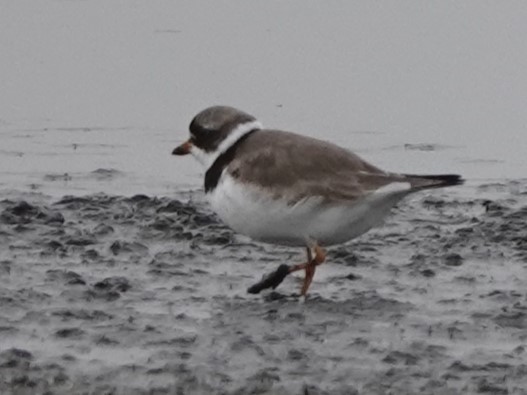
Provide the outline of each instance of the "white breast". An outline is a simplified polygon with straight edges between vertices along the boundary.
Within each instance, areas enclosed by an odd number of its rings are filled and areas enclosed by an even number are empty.
[[[251,184],[240,183],[224,172],[216,188],[207,195],[213,209],[226,224],[236,231],[257,240],[277,244],[297,246],[305,246],[308,239],[313,239],[326,246],[346,242],[364,233],[373,227],[380,225],[395,204],[408,193],[408,188],[396,188],[371,194],[358,201],[348,203],[334,204],[323,203],[322,198],[316,197],[305,199],[293,205],[289,205],[287,201],[273,198],[271,194]]]

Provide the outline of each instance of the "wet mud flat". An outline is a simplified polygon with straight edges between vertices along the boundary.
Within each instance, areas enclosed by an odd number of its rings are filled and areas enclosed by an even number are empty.
[[[385,225],[348,244],[328,249],[328,263],[319,267],[307,301],[298,300],[301,276],[289,276],[277,290],[257,295],[246,294],[246,289],[282,263],[301,262],[304,251],[255,243],[226,229],[199,198],[173,198],[138,195],[129,197],[101,194],[55,198],[39,194],[16,193],[3,196],[0,204],[0,394],[270,394],[527,394],[527,180],[475,185],[416,195],[404,201]]]

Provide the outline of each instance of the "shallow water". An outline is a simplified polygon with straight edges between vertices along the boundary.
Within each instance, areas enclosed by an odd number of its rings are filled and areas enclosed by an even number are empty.
[[[395,3],[234,2],[94,1],[3,2],[0,6],[0,30],[2,57],[0,114],[0,393],[231,394],[403,394],[526,393],[527,301],[526,292],[527,140],[525,23],[526,5],[440,2],[425,10],[419,2]],[[232,104],[254,114],[267,126],[295,130],[348,147],[385,169],[414,173],[461,173],[467,185],[413,196],[402,203],[387,224],[346,245],[329,249],[328,263],[319,268],[307,302],[297,300],[300,278],[291,276],[274,292],[253,296],[246,289],[280,264],[303,261],[302,251],[254,243],[219,224],[203,200],[201,170],[191,159],[170,157],[170,150],[186,137],[189,119],[204,106],[217,103]]]

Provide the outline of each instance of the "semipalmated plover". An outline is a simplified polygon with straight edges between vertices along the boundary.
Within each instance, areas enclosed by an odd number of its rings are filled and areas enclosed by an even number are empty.
[[[300,295],[306,295],[317,266],[325,261],[325,252],[321,247],[344,243],[379,225],[397,203],[408,194],[427,189],[457,185],[463,182],[459,175],[415,175],[386,172],[370,164],[352,152],[331,143],[289,132],[264,128],[253,116],[229,106],[212,106],[198,113],[189,125],[190,138],[172,151],[174,155],[191,154],[206,167],[204,186],[205,192],[213,209],[226,224],[236,231],[259,241],[283,245],[306,247],[308,261],[299,265],[284,265],[247,290],[254,294],[267,287],[275,288],[287,274],[299,270],[306,270]]]

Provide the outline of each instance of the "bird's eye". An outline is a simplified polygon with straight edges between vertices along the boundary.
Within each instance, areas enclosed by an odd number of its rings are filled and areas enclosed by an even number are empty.
[[[191,138],[193,138],[195,140],[200,140],[206,138],[207,135],[209,134],[207,129],[200,127],[193,127],[191,131]]]
[[[214,146],[214,142],[217,137],[217,133],[200,125],[192,123],[189,129],[192,143],[197,147],[203,149]]]

